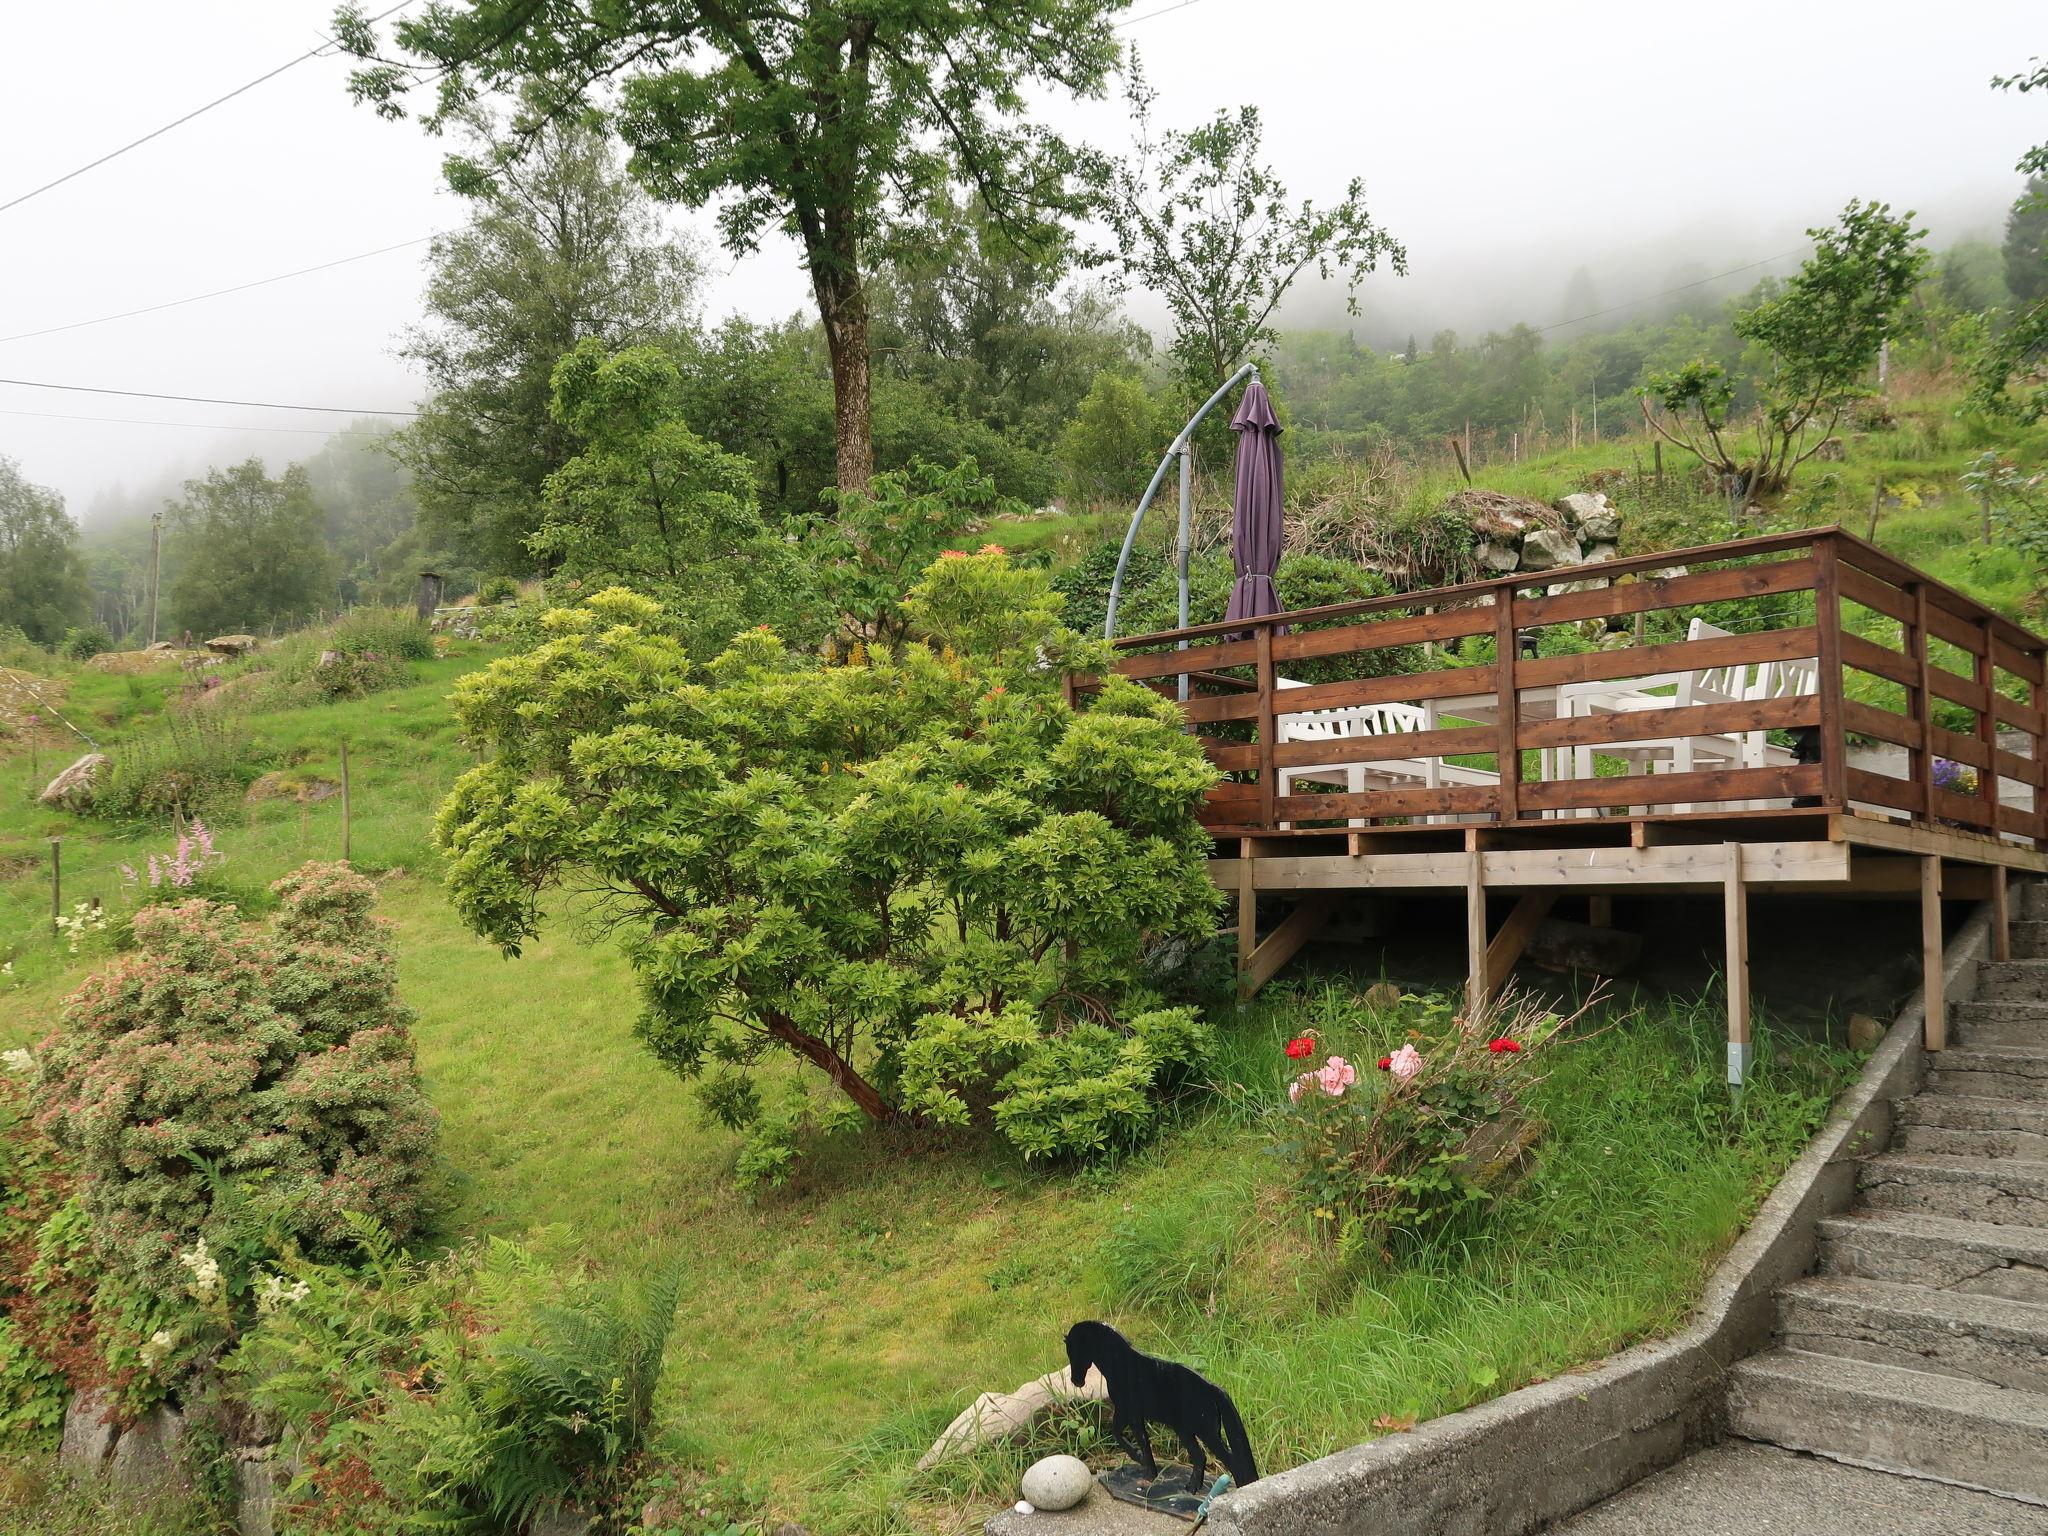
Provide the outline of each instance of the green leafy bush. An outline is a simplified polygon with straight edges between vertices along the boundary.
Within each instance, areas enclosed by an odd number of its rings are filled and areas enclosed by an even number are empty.
[[[170,715],[155,730],[122,743],[95,788],[88,808],[96,816],[112,818],[158,818],[178,813],[188,815],[241,793],[268,765],[269,759],[240,720],[219,709]]]
[[[267,693],[278,702],[304,705],[359,697],[408,683],[414,675],[410,663],[434,656],[433,635],[409,608],[365,608],[354,611],[326,628],[297,632],[255,662],[268,674]]]
[[[492,605],[517,599],[519,590],[518,583],[511,577],[503,575],[493,575],[485,579],[479,586],[476,596],[478,605]]]
[[[68,628],[59,646],[62,655],[74,660],[84,660],[114,649],[115,642],[107,629],[98,624]]]
[[[408,1234],[425,1215],[437,1120],[416,1083],[407,1009],[398,1001],[394,962],[371,910],[375,887],[342,865],[310,864],[275,884],[280,908],[265,927],[243,926],[234,909],[202,900],[144,909],[132,922],[136,948],[91,977],[66,1005],[62,1028],[37,1053],[33,1100],[40,1124],[75,1166],[94,1246],[103,1264],[165,1291],[180,1290],[195,1242],[232,1253],[253,1227],[314,1255],[334,1251],[349,1240],[348,1213],[364,1213]]]
[[[914,1118],[991,1124],[1032,1155],[1090,1151],[1137,1138],[1172,1089],[1198,1071],[1208,1033],[1190,1014],[1162,1011],[1138,979],[1155,942],[1205,936],[1216,908],[1197,811],[1216,776],[1166,700],[1116,677],[1076,710],[1064,700],[1064,678],[1102,667],[1105,648],[1061,628],[1048,578],[994,553],[938,559],[904,605],[907,622],[925,638],[880,661],[856,647],[848,665],[818,667],[762,628],[702,665],[666,632],[651,600],[614,590],[545,617],[548,641],[462,679],[455,704],[467,740],[491,755],[457,782],[436,825],[458,911],[510,954],[537,931],[547,891],[561,884],[601,890],[644,989],[640,1035],[659,1059],[700,1086],[709,1113],[768,1138],[748,1170],[777,1177],[804,1116],[763,1108],[753,1070],[770,1051],[795,1054],[875,1122]],[[1060,1074],[1083,1074],[1094,1088],[1057,1092]]]
[[[524,1529],[534,1517],[570,1502],[611,1517],[628,1489],[631,1460],[647,1439],[655,1389],[680,1290],[682,1266],[671,1261],[628,1285],[600,1285],[503,1240],[474,1244],[433,1260],[409,1259],[375,1223],[358,1223],[362,1254],[353,1266],[294,1265],[295,1300],[271,1313],[244,1341],[227,1366],[255,1407],[286,1423],[287,1451],[301,1467],[288,1496],[294,1527],[386,1534],[431,1529],[488,1532]]]

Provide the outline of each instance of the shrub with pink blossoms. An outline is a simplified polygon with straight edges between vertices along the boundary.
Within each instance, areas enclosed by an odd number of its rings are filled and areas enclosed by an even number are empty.
[[[370,1216],[401,1237],[418,1230],[426,1211],[438,1121],[417,1085],[408,1011],[398,999],[394,962],[371,910],[375,887],[342,864],[310,864],[272,886],[282,905],[266,925],[244,925],[231,907],[202,900],[144,908],[132,921],[136,947],[90,978],[68,1002],[61,1030],[38,1048],[33,1103],[39,1122],[74,1162],[96,1249],[106,1261],[146,1283],[179,1286],[178,1255],[203,1237],[223,1251],[235,1240],[229,1222],[254,1220],[313,1255],[338,1252],[349,1242],[348,1213]],[[238,1190],[239,1213],[215,1209],[222,1185]]]
[[[226,855],[215,847],[212,832],[196,816],[179,836],[170,855],[149,854],[146,863],[146,875],[127,863],[120,866],[125,885],[134,886],[146,885],[151,891],[164,888],[191,889],[205,872],[225,862]]]

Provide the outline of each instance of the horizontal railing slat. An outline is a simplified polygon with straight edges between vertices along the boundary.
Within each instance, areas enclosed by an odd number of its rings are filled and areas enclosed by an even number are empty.
[[[1522,687],[1616,680],[1682,670],[1696,671],[1734,665],[1812,657],[1818,653],[1818,631],[1813,625],[1794,628],[1666,643],[1662,645],[1532,659],[1519,664],[1517,676]]]
[[[1451,787],[1381,790],[1362,793],[1299,794],[1282,796],[1275,802],[1280,821],[1290,822],[1483,813],[1498,809],[1499,790],[1485,786],[1455,786]]]
[[[1276,768],[1286,768],[1423,759],[1470,754],[1492,754],[1498,735],[1491,726],[1447,728],[1325,740],[1283,741],[1275,746],[1274,761]]]
[[[1842,708],[1844,728],[1850,732],[1918,750],[1923,742],[1922,727],[1916,719],[1856,700],[1844,700]]]
[[[1757,730],[1792,729],[1820,723],[1819,696],[1808,694],[1765,700],[1632,710],[1605,714],[1523,722],[1518,735],[1519,746],[1528,749],[1591,746],[1679,737],[1739,734]]]
[[[1627,776],[1623,777],[1529,782],[1521,787],[1522,805],[1530,810],[1617,808],[1685,803],[1818,796],[1822,783],[1822,767],[1815,764]]]
[[[1799,559],[1694,572],[1679,576],[1655,577],[1576,592],[1565,592],[1527,599],[1518,604],[1516,619],[1526,627],[1621,616],[1661,609],[1813,589],[1817,578],[1817,563],[1810,555]],[[1599,565],[1583,568],[1590,574],[1605,568]]]
[[[1911,660],[1899,652],[1882,647],[1853,634],[1844,633],[1839,640],[1843,664],[1911,687],[1918,687],[1919,673]]]

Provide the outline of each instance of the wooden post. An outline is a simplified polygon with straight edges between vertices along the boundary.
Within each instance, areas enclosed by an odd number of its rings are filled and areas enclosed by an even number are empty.
[[[1252,839],[1239,839],[1238,930],[1237,935],[1238,995],[1241,1001],[1251,996],[1249,964],[1257,942],[1255,868]]]
[[[51,838],[50,843],[51,904],[52,934],[56,934],[58,922],[62,917],[61,898],[61,838]]]
[[[1496,751],[1499,786],[1498,822],[1507,823],[1517,820],[1520,772],[1518,685],[1516,676],[1519,656],[1518,636],[1514,620],[1517,592],[1511,580],[1495,589],[1496,621],[1495,687],[1498,718]]]
[[[1842,625],[1841,620],[1839,548],[1833,537],[1822,538],[1815,551],[1816,569],[1815,605],[1818,640],[1817,691],[1823,788],[1822,801],[1829,809],[1838,811],[1846,808],[1846,739],[1844,729],[1844,669],[1841,658]]]
[[[1915,766],[1915,779],[1924,818],[1931,823],[1934,815],[1934,729],[1928,620],[1928,600],[1924,582],[1914,581],[1911,592],[1914,606],[1914,618],[1904,631],[1906,660],[1915,668],[1914,716],[1920,727],[1922,747],[1911,759]]]
[[[1991,868],[1991,927],[1992,959],[1997,963],[2011,960],[2010,915],[2006,866],[1994,864]]]
[[[1474,842],[1468,847],[1466,881],[1468,971],[1467,994],[1467,1018],[1478,1018],[1488,1002],[1486,900],[1482,849]]]
[[[1945,1049],[1946,1029],[1945,981],[1943,971],[1943,935],[1941,901],[1941,861],[1938,855],[1922,855],[1920,884],[1923,964],[1924,1045],[1929,1052]]]
[[[443,579],[439,573],[424,571],[419,574],[415,605],[417,619],[423,624],[431,621],[434,612],[440,603]]]
[[[1747,900],[1742,863],[1742,844],[1732,841],[1724,846],[1724,927],[1727,1004],[1727,1077],[1730,1085],[1739,1091],[1744,1084],[1754,1056],[1751,1022]]]
[[[1865,542],[1875,543],[1883,495],[1883,478],[1881,472],[1874,475],[1873,495],[1870,516]]]
[[[340,790],[342,825],[341,856],[343,864],[351,861],[351,785],[348,746],[345,740],[340,746]]]
[[[2000,799],[2000,778],[1997,768],[1997,682],[1994,655],[1994,621],[1987,613],[1978,624],[1978,631],[1983,643],[1983,653],[1975,658],[1974,680],[1985,692],[1984,708],[1978,712],[1977,734],[1986,761],[1979,772],[1978,784],[1983,828],[1987,835],[1997,837]]]
[[[1655,483],[1659,494],[1662,490],[1664,475],[1662,458],[1661,439],[1653,439],[1653,470]]]
[[[1275,759],[1277,724],[1276,701],[1277,684],[1273,651],[1274,626],[1271,621],[1261,621],[1255,632],[1256,673],[1258,692],[1257,743],[1261,832],[1271,834],[1277,827],[1277,774]]]

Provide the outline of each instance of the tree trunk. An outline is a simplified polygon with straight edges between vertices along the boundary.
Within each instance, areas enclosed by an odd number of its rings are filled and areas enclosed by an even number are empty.
[[[801,1029],[787,1019],[773,1014],[765,1016],[764,1023],[769,1033],[825,1072],[842,1091],[873,1121],[880,1123],[896,1120],[898,1112],[849,1062],[824,1041]]]
[[[836,485],[842,491],[866,490],[873,474],[868,310],[856,243],[845,227],[846,221],[826,215],[823,248],[809,252],[809,263],[829,356],[834,392]]]

